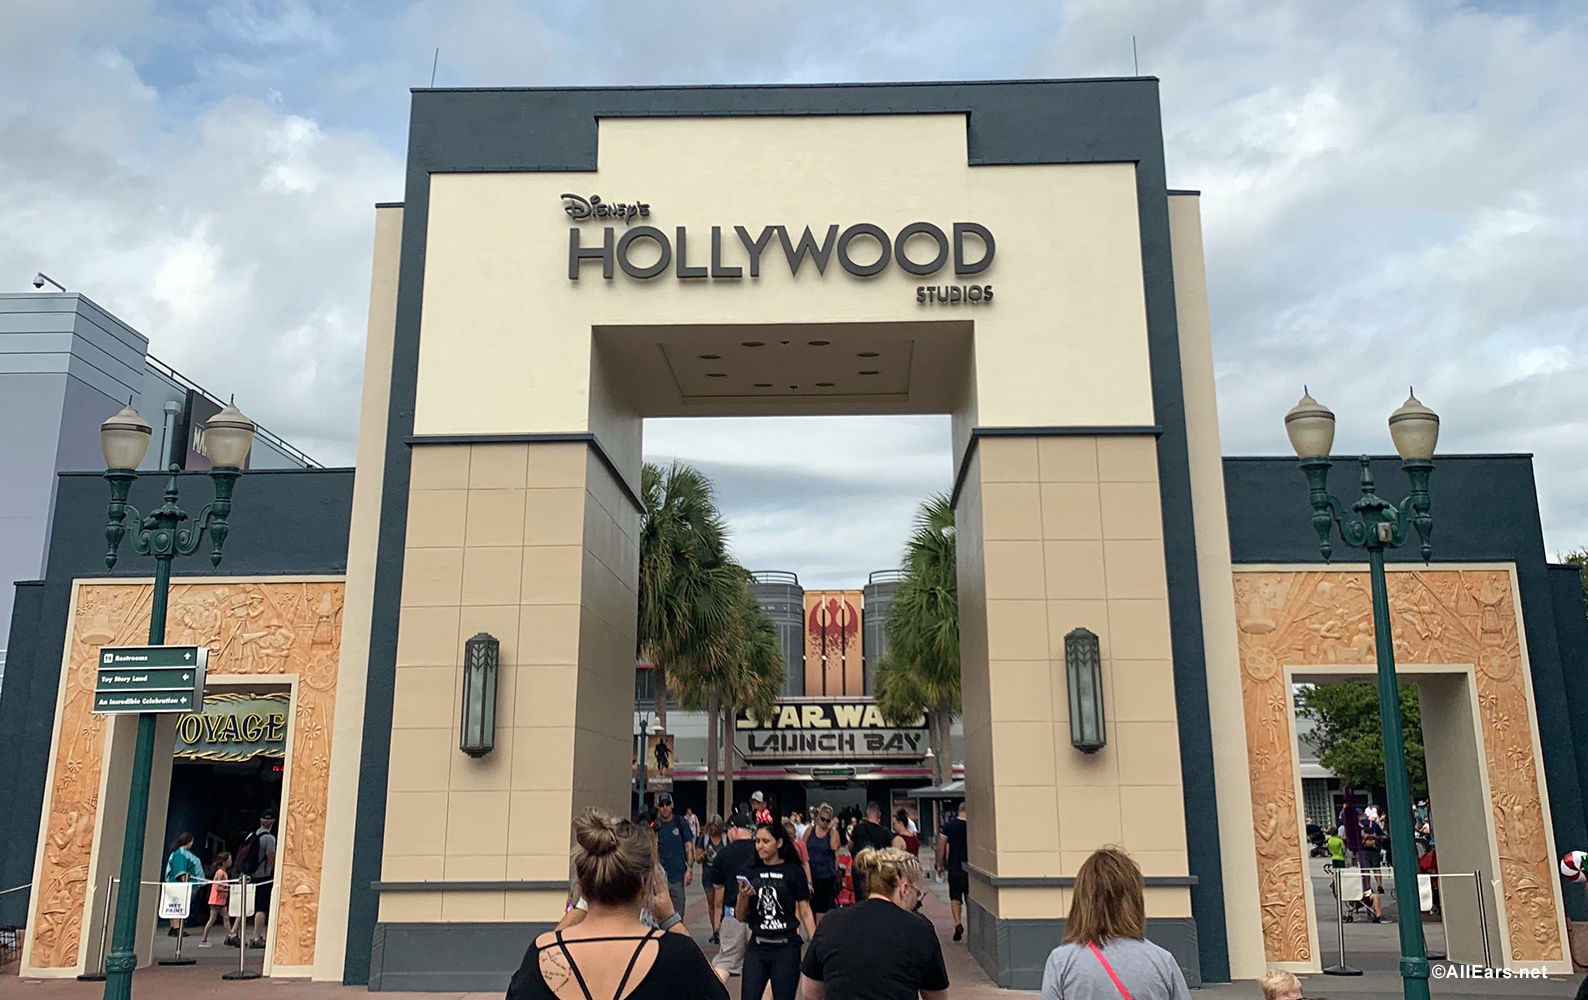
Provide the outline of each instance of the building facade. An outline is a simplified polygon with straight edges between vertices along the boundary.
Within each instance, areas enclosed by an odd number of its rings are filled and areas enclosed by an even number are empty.
[[[14,581],[38,579],[43,569],[57,473],[101,467],[98,424],[130,402],[155,428],[142,468],[208,468],[208,462],[197,449],[196,432],[225,403],[148,353],[148,338],[80,293],[0,293],[0,422],[27,432],[7,435],[0,448],[0,577],[8,591],[0,599],[0,636],[9,635],[12,601],[9,588]],[[250,458],[250,468],[305,468],[317,465],[297,449],[262,427]],[[6,650],[0,647],[0,685],[3,681]]]
[[[397,989],[500,990],[533,936],[563,914],[571,816],[582,806],[628,807],[632,746],[641,428],[649,416],[937,412],[951,414],[963,680],[962,749],[971,834],[969,948],[997,983],[1031,988],[1063,926],[1077,867],[1099,845],[1122,844],[1145,871],[1149,936],[1172,952],[1191,982],[1256,977],[1269,964],[1314,971],[1321,962],[1301,834],[1292,686],[1371,677],[1363,566],[1321,563],[1294,461],[1221,457],[1197,193],[1168,188],[1155,79],[965,84],[415,91],[405,201],[378,206],[359,454],[341,543],[226,557],[241,580],[184,580],[184,635],[217,648],[217,685],[287,687],[295,708],[285,741],[282,851],[293,857],[265,955],[267,971]],[[1558,848],[1583,843],[1588,737],[1588,632],[1579,592],[1545,562],[1530,461],[1522,456],[1441,457],[1433,488],[1439,538],[1429,567],[1398,553],[1390,585],[1400,665],[1440,724],[1429,770],[1444,864],[1494,873],[1484,905],[1496,962],[1569,971],[1568,923],[1587,916],[1553,871]],[[77,669],[96,647],[138,629],[138,580],[94,568],[61,491],[29,661],[27,695],[0,695],[0,727],[17,759],[4,880],[32,882],[25,974],[70,977],[94,962],[95,878],[113,869],[127,729],[83,714]],[[861,611],[866,594],[800,595],[805,690],[827,693],[734,726],[748,753],[789,754],[906,754],[910,732],[869,733]],[[1070,744],[1064,636],[1082,626],[1100,637],[1107,743],[1087,754]],[[462,644],[481,631],[500,640],[495,745],[478,757],[459,750]],[[235,513],[286,530],[315,514],[244,479]],[[1452,923],[1451,957],[1474,961],[1482,943]],[[808,637],[813,610],[822,636],[814,676]],[[797,581],[778,581],[791,614]]]

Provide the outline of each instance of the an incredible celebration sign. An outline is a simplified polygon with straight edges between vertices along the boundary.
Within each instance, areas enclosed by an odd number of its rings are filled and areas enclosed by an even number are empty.
[[[918,759],[924,756],[928,744],[925,715],[921,715],[902,728],[889,727],[871,699],[811,701],[795,700],[778,702],[772,714],[763,720],[748,712],[740,712],[735,723],[737,743],[745,756],[763,759]]]

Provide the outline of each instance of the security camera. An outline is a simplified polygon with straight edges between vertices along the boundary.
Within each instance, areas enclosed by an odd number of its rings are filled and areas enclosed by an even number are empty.
[[[37,273],[33,279],[32,283],[35,288],[38,289],[42,288],[46,279],[42,273]]]
[[[67,290],[61,284],[42,272],[38,272],[33,279],[32,284],[37,289],[41,289],[47,283],[53,286],[59,291],[63,293]]]

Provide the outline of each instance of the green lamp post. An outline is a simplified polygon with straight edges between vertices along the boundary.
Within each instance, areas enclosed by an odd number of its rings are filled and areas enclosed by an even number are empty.
[[[1335,426],[1334,414],[1304,391],[1303,397],[1285,417],[1286,430],[1308,482],[1315,529],[1325,561],[1330,560],[1332,529],[1349,546],[1365,549],[1369,557],[1377,674],[1393,872],[1402,908],[1398,926],[1401,948],[1400,968],[1405,1000],[1429,1000],[1430,969],[1416,903],[1417,870],[1412,818],[1385,571],[1384,549],[1401,547],[1415,529],[1424,562],[1432,557],[1429,485],[1440,418],[1411,395],[1389,418],[1389,430],[1411,489],[1399,506],[1377,496],[1368,456],[1360,457],[1360,498],[1347,510],[1326,488]],[[1413,901],[1410,915],[1403,909],[1407,901]]]
[[[150,441],[152,428],[129,405],[101,425],[101,441],[111,495],[106,528],[106,566],[114,568],[121,539],[130,532],[133,551],[154,557],[155,569],[148,643],[163,645],[172,559],[196,553],[206,532],[210,535],[212,565],[218,566],[227,534],[233,488],[249,455],[256,425],[230,404],[204,423],[199,446],[210,460],[216,500],[204,508],[192,526],[183,527],[189,516],[177,506],[177,465],[172,465],[162,504],[145,517],[126,500]],[[139,713],[120,872],[122,892],[118,895],[111,949],[105,961],[105,1000],[130,1000],[132,974],[137,964],[136,941],[142,868],[157,714]]]

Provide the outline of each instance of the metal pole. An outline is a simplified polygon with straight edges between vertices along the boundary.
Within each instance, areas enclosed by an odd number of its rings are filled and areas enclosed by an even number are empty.
[[[118,880],[113,874],[107,878],[107,899],[102,910],[101,931],[99,947],[100,966],[97,972],[80,974],[77,978],[81,981],[105,981],[106,947],[108,940],[110,912],[116,895],[115,890]],[[97,886],[95,892],[97,897]]]
[[[1339,962],[1334,966],[1324,968],[1322,972],[1327,975],[1346,976],[1362,976],[1362,970],[1346,965],[1346,958],[1344,937],[1343,900],[1341,894],[1341,883],[1340,870],[1332,865],[1333,894],[1336,900]]]
[[[237,970],[226,972],[221,978],[225,980],[247,980],[261,978],[262,972],[246,968],[246,953],[248,945],[248,936],[246,932],[247,919],[253,914],[249,914],[248,878],[247,874],[242,874],[236,887],[241,893],[238,909],[239,915],[237,928],[239,952],[239,966]]]
[[[1382,541],[1374,529],[1390,526],[1386,520],[1369,525],[1368,549],[1377,658],[1377,677],[1387,794],[1386,810],[1390,819],[1389,833],[1393,855],[1392,868],[1397,886],[1416,886],[1416,861],[1403,734]],[[1430,968],[1426,955],[1419,908],[1413,906],[1417,919],[1407,919],[1402,905],[1397,922],[1401,947],[1400,967],[1405,1000],[1432,1000],[1428,983]]]
[[[150,784],[153,765],[156,715],[142,712],[138,717],[138,728],[132,768],[120,877],[120,883],[136,886],[135,890],[119,894],[110,955],[106,961],[105,1000],[131,1000],[131,976],[137,964],[136,941]],[[148,643],[155,645],[164,644],[167,603],[171,569],[171,555],[158,555],[156,559]]]
[[[183,918],[179,930],[174,957],[170,959],[160,960],[158,964],[163,965],[191,965],[196,964],[196,959],[183,957],[183,940],[186,935],[187,918]],[[179,881],[187,887],[190,907],[192,894],[192,883],[189,875],[185,872]]]
[[[1479,926],[1482,942],[1485,968],[1492,968],[1492,960],[1488,930],[1486,907],[1486,895],[1483,888],[1483,882],[1481,869],[1475,869],[1473,875],[1475,892],[1478,908]]]

